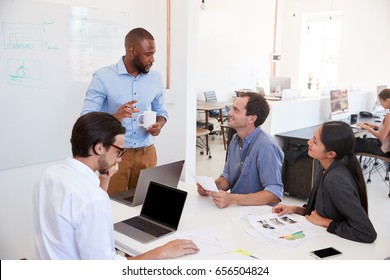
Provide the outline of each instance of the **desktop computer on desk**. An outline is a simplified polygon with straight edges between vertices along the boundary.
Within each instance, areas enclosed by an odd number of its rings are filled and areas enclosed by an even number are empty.
[[[343,120],[348,119],[349,115],[349,107],[348,90],[346,89],[333,89],[335,90],[330,90],[330,94],[331,114],[331,120]]]
[[[285,91],[286,95],[284,96],[288,97],[284,99],[294,99],[296,91],[289,91],[291,88],[291,78],[289,77],[275,77],[271,76],[270,79],[270,93],[269,95],[265,95],[266,100],[271,101],[279,101],[283,99],[283,91]]]
[[[283,90],[292,88],[291,87],[291,78],[289,77],[272,77],[271,75],[270,80],[270,91],[273,95],[277,97],[281,97],[282,91]]]

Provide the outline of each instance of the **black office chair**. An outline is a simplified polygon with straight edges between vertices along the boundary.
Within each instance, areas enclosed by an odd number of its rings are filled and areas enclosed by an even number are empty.
[[[364,176],[367,176],[367,183],[371,183],[371,175],[376,172],[378,173],[383,181],[389,189],[389,193],[388,195],[390,198],[390,183],[389,179],[390,163],[390,157],[386,157],[362,152],[363,153],[356,153],[356,156],[360,158],[359,159],[360,163],[361,163]]]
[[[206,153],[210,159],[212,158],[211,151],[209,145],[207,145],[203,138],[204,137],[206,137],[210,132],[210,130],[203,128],[201,128],[197,127],[196,135],[197,139],[197,141],[196,146],[201,149],[200,152],[201,156],[202,155],[204,154],[204,150],[206,150]]]
[[[228,111],[228,109],[229,111],[231,106],[225,106],[225,107],[222,111],[222,120],[221,124],[220,131],[211,131],[210,135],[217,134],[222,134],[223,136],[224,146],[225,151],[227,147],[226,141],[226,137],[224,129],[222,123],[227,123],[229,118]],[[207,102],[218,102],[217,97],[215,91],[205,91],[204,93],[206,103]],[[218,110],[211,110],[213,111],[209,111],[209,116],[212,117],[216,118],[217,120],[220,119],[220,111]]]

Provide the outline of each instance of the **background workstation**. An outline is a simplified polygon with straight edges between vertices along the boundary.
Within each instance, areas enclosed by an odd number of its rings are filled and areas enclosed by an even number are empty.
[[[300,37],[302,32],[302,15],[309,13],[322,13],[332,10],[342,12],[343,31],[339,55],[339,85],[343,87],[353,87],[363,94],[375,94],[377,84],[390,84],[389,53],[386,47],[390,42],[388,11],[390,4],[388,0],[336,1],[309,0],[261,1],[242,0],[239,7],[234,0],[223,1],[207,0],[205,9],[200,9],[200,0],[170,0],[170,56],[168,109],[170,118],[156,144],[160,164],[184,158],[186,162],[186,168],[194,173],[196,158],[196,99],[203,99],[203,91],[212,89],[216,91],[219,101],[231,101],[234,90],[253,87],[258,83],[268,92],[272,53],[275,41],[282,58],[276,65],[276,76],[291,76],[291,87],[304,87],[306,78],[299,78]],[[118,45],[110,45],[107,56],[90,60],[94,53],[81,56],[72,64],[70,46],[65,44],[69,38],[68,25],[71,11],[77,11],[76,7],[81,7],[83,23],[87,23],[91,16],[105,15],[98,22],[113,22],[107,17],[124,14],[128,19],[126,30],[139,26],[145,27],[155,36],[157,47],[156,61],[153,67],[165,77],[167,73],[167,10],[166,1],[156,0],[111,0],[109,6],[101,1],[52,0],[42,1],[1,1],[0,13],[2,44],[0,48],[1,82],[0,122],[2,147],[7,151],[7,157],[1,157],[0,184],[0,199],[2,228],[0,232],[0,259],[35,258],[32,235],[31,202],[32,186],[44,168],[70,154],[69,137],[71,128],[80,111],[89,76],[97,68],[116,62],[123,53],[123,34],[118,34]],[[328,115],[309,104],[295,101],[272,104],[271,117],[265,125],[266,130],[273,134],[299,128],[293,127],[297,123],[302,127],[319,124]],[[48,45],[39,51],[28,49],[6,49],[4,34],[13,23],[35,25],[50,30]],[[22,58],[39,61],[41,56],[42,61],[40,65],[42,76],[41,87],[26,86],[10,83],[8,61]],[[294,122],[285,122],[295,106],[304,106],[311,115]],[[278,1],[278,30],[275,37],[275,5]],[[33,157],[34,162],[23,163],[38,147],[40,152]],[[276,114],[276,107],[284,107],[283,114]],[[70,70],[84,71],[75,77]],[[46,143],[45,137],[57,137]],[[49,50],[52,46],[61,46],[58,51],[54,48]],[[48,131],[48,127],[56,127],[55,131]],[[179,132],[181,137],[171,137]],[[167,147],[174,147],[175,154]],[[36,142],[37,135],[42,142]],[[273,123],[283,127],[273,127]],[[14,4],[18,9],[10,8]],[[317,97],[320,101],[326,97]],[[376,99],[368,99],[373,103]]]
[[[309,198],[313,179],[312,175],[313,173],[314,164],[319,164],[319,162],[314,161],[308,154],[308,140],[312,138],[315,130],[320,126],[316,125],[296,130],[288,131],[283,133],[275,134],[276,137],[285,154],[285,161],[283,168],[282,176],[284,185],[284,190],[285,194],[296,196],[306,199]],[[355,137],[365,137],[369,134],[367,130],[364,130],[357,127],[352,127]],[[367,118],[359,117],[357,122],[371,123],[375,124],[376,118]],[[347,119],[345,119],[346,122],[351,122]],[[383,118],[383,116],[378,116],[378,118]]]

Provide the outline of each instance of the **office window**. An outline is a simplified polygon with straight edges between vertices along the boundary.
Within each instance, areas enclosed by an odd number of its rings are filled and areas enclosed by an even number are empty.
[[[340,44],[341,22],[341,12],[327,12],[329,13],[313,14],[308,14],[303,17],[300,63],[300,85],[306,88],[309,81],[309,75],[312,74],[313,79],[312,81],[314,89],[318,81],[321,87],[328,85],[338,85],[338,79],[339,52]]]

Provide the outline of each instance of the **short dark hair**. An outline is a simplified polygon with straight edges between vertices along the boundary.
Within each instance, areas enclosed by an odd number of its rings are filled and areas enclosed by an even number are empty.
[[[257,127],[263,124],[268,116],[270,111],[270,108],[268,103],[266,99],[260,94],[249,92],[242,92],[241,94],[240,92],[240,97],[248,97],[249,99],[246,106],[247,113],[245,114],[248,116],[252,115],[256,115],[258,117],[257,118],[254,124],[256,128]]]
[[[146,30],[142,28],[135,28],[128,32],[128,33],[125,38],[125,46],[140,42],[145,39],[154,40],[154,38],[151,33]]]
[[[91,156],[89,153],[89,149],[99,143],[103,143],[103,147],[108,147],[115,142],[115,137],[118,135],[125,134],[126,129],[122,125],[115,117],[107,113],[101,112],[91,112],[79,117],[75,123],[72,130],[71,140],[72,152],[73,156],[87,157]]]

